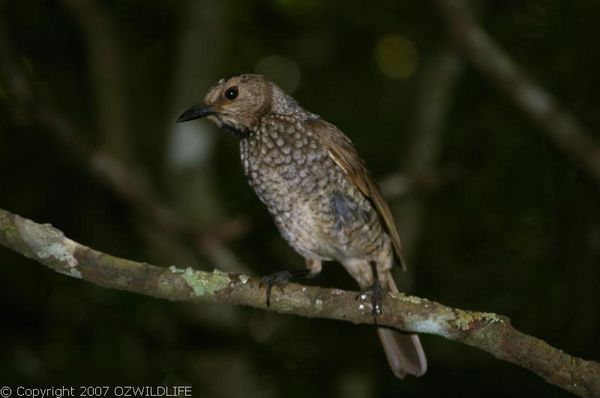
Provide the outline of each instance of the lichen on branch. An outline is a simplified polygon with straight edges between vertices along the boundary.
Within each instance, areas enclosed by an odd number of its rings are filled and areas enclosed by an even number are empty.
[[[0,244],[63,274],[82,279],[102,286],[175,301],[202,302],[217,302],[266,309],[265,290],[260,287],[260,278],[218,271],[208,272],[173,266],[161,267],[111,256],[80,244],[64,236],[62,232],[48,224],[40,224],[0,209]],[[513,328],[508,318],[496,314],[452,308],[433,301],[400,293],[389,293],[384,298],[384,311],[378,319],[378,324],[410,332],[433,334],[487,351],[496,357],[523,367],[543,377],[546,381],[580,396],[589,397],[600,397],[600,364],[571,356],[534,337],[524,334]],[[356,292],[305,286],[291,283],[284,290],[273,289],[270,310],[280,313],[353,322],[357,324],[370,324],[374,322],[369,300],[362,297],[356,301]]]

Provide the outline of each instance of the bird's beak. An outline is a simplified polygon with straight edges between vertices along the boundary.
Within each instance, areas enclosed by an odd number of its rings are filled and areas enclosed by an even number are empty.
[[[176,121],[176,123],[180,123],[212,115],[216,113],[211,106],[202,103],[202,104],[194,106],[184,112],[180,115]]]

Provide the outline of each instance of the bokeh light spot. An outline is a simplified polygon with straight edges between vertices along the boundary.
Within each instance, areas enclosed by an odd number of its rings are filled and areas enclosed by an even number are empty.
[[[379,68],[382,73],[391,78],[398,79],[404,79],[409,77],[415,73],[418,65],[418,51],[412,40],[404,36],[398,35],[387,35],[380,38],[377,42],[375,48],[375,59]]]

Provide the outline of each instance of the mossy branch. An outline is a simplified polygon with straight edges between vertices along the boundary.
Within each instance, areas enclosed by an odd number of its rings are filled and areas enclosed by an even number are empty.
[[[39,262],[60,273],[106,287],[174,301],[203,302],[217,302],[266,309],[265,292],[259,285],[261,279],[238,274],[226,273],[218,271],[206,272],[172,266],[167,268],[118,258],[92,249],[65,237],[62,232],[48,224],[40,224],[0,209],[0,244],[14,251]],[[432,301],[399,293],[386,295],[383,305],[384,311],[378,320],[378,324],[411,332],[433,334],[487,351],[497,358],[519,365],[543,377],[546,381],[578,395],[588,397],[600,397],[600,364],[571,356],[534,337],[526,335],[513,328],[508,318],[496,314],[461,310]],[[373,324],[369,300],[357,299],[357,292],[306,286],[290,283],[284,290],[274,289],[270,309],[276,312],[301,316],[349,321],[358,324]]]

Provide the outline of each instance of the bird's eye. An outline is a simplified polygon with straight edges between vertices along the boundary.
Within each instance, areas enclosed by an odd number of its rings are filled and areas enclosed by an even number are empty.
[[[238,88],[235,86],[228,88],[224,95],[229,100],[234,100],[238,95]]]

